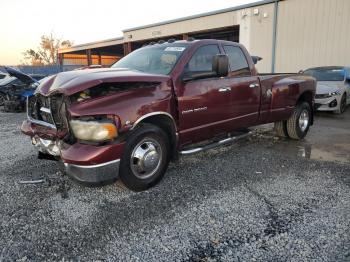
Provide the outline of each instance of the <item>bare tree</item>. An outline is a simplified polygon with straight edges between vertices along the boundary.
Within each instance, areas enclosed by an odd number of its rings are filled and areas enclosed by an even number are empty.
[[[57,64],[58,62],[57,52],[59,48],[69,47],[72,46],[73,42],[69,40],[62,40],[61,38],[57,38],[52,32],[50,35],[44,35],[41,37],[41,41],[39,46],[37,50],[29,49],[23,52],[24,60],[26,64],[37,65],[48,65]]]

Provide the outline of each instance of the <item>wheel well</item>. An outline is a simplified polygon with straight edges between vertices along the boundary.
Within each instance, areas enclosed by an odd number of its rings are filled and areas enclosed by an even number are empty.
[[[156,115],[150,116],[144,119],[139,123],[137,124],[144,123],[148,123],[157,126],[163,130],[167,135],[168,136],[171,148],[171,158],[175,158],[177,154],[176,155],[177,149],[177,139],[176,128],[175,123],[173,119],[166,115],[158,114],[160,115]]]
[[[312,105],[313,96],[312,92],[308,91],[307,91],[303,93],[299,96],[297,103],[298,104],[305,101],[309,103],[311,107]]]
[[[311,124],[313,124],[314,117],[313,116],[314,110],[312,100],[313,102],[313,93],[310,91],[306,91],[300,95],[298,99],[296,104],[302,103],[303,102],[307,102],[310,106],[312,113],[311,120]]]

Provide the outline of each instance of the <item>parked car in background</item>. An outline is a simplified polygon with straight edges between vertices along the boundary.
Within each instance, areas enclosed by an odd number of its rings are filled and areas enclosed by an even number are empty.
[[[13,68],[9,67],[5,67],[6,72],[7,70],[7,75],[2,79],[0,79],[0,106],[4,106],[6,100],[8,100],[11,95],[20,93],[26,89],[30,89],[32,84],[45,77],[45,75],[37,74],[25,74]]]
[[[156,184],[164,176],[170,159],[176,159],[179,154],[186,155],[229,143],[248,134],[244,131],[247,127],[274,122],[277,135],[298,140],[304,138],[313,122],[313,111],[316,82],[314,78],[297,74],[258,74],[251,57],[244,46],[233,42],[217,40],[203,40],[169,41],[143,47],[127,55],[109,68],[94,69],[65,72],[47,78],[36,90],[32,106],[28,106],[27,119],[22,123],[21,131],[32,138],[32,142],[39,150],[39,156],[55,157],[60,162],[64,172],[81,182],[91,184],[111,182],[119,177],[128,188],[137,191],[144,190]]]
[[[0,71],[0,80],[6,77],[8,75]]]
[[[44,78],[34,82],[32,84],[27,87],[23,88],[17,88],[15,87],[8,92],[7,95],[6,99],[4,103],[4,111],[7,112],[22,112],[26,109],[26,105],[27,101],[31,106],[32,99],[34,95],[34,93],[36,89],[46,78]]]
[[[317,81],[317,85],[315,99],[315,109],[321,111],[332,111],[339,114],[343,113],[346,109],[347,105],[350,104],[350,67],[330,66],[325,67],[321,67],[309,68],[302,72],[304,75],[308,75],[314,77]]]

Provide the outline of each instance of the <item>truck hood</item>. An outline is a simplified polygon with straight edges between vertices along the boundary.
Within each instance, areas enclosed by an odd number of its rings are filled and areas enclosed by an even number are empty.
[[[344,82],[342,81],[318,81],[317,83],[316,94],[326,94],[338,91],[339,90],[341,90],[345,88]]]
[[[80,70],[63,72],[48,78],[39,85],[35,92],[46,96],[55,93],[61,93],[68,96],[85,90],[103,83],[130,82],[164,82],[170,80],[169,76],[145,73],[122,68],[103,68],[99,69]]]

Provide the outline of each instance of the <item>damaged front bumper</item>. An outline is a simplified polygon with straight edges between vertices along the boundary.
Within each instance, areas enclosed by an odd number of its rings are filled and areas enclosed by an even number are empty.
[[[23,133],[32,137],[32,143],[42,155],[51,156],[59,161],[60,170],[75,180],[86,185],[95,185],[106,184],[114,181],[118,178],[120,159],[123,151],[124,143],[104,145],[99,146],[95,145],[84,144],[77,142],[73,144],[68,144],[59,139],[56,138],[52,135],[58,130],[47,130],[48,126],[44,127],[37,123],[34,123],[27,119],[23,123],[21,129]],[[39,157],[42,158],[49,159],[49,157]]]
[[[40,138],[39,136],[36,136],[32,137],[32,143],[39,151],[40,152],[44,154],[48,154],[52,156],[56,157],[60,156],[60,142],[57,141]]]
[[[115,181],[118,177],[120,161],[120,158],[112,161],[94,165],[76,165],[74,164],[61,162],[60,166],[63,168],[64,172],[77,181],[84,184],[93,185],[104,184]]]

